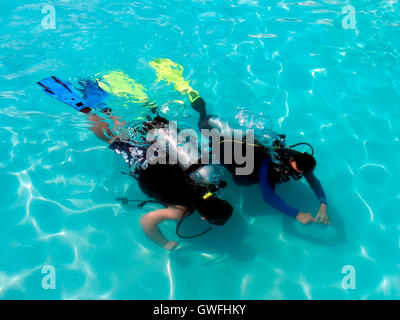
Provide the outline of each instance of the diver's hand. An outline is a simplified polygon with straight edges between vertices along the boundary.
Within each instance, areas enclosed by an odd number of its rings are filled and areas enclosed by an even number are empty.
[[[311,213],[307,212],[299,212],[296,217],[297,220],[303,224],[307,224],[311,222],[315,222],[315,220],[312,216]]]
[[[316,217],[315,222],[329,225],[331,222],[328,215],[327,210],[327,205],[323,203],[322,203]]]
[[[174,241],[169,241],[163,246],[164,248],[164,249],[168,250],[172,250],[176,248],[178,246],[178,242]]]

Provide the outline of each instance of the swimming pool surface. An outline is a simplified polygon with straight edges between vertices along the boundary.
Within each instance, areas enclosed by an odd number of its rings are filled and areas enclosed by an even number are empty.
[[[42,23],[44,2],[2,0],[0,4],[0,189],[0,299],[398,299],[400,295],[400,108],[400,7],[396,1],[338,1],[334,0],[296,1],[279,0],[263,1],[194,0],[188,1],[52,1],[56,18],[55,29],[45,29]],[[318,163],[315,173],[327,194],[332,225],[311,224],[306,226],[264,204],[258,186],[242,188],[230,184],[222,193],[235,207],[234,215],[226,225],[198,238],[180,241],[181,247],[170,253],[156,246],[144,234],[139,224],[140,217],[156,205],[138,209],[134,203],[123,207],[115,198],[125,196],[131,199],[145,198],[133,179],[120,173],[127,170],[124,161],[89,131],[86,116],[44,94],[35,82],[53,74],[73,82],[112,70],[121,70],[148,88],[147,94],[160,105],[167,101],[183,98],[170,87],[156,82],[154,71],[148,63],[156,58],[168,58],[181,64],[189,83],[204,97],[210,112],[240,122],[239,113],[252,113],[278,132],[286,134],[288,145],[304,141],[313,145]],[[276,190],[290,204],[316,214],[319,204],[303,180],[280,185]],[[42,287],[43,266],[54,266],[56,289],[46,289]],[[346,288],[343,284],[345,265],[355,269],[355,289]],[[187,103],[180,111],[187,125],[194,126],[198,118]],[[349,29],[342,8],[351,4],[355,9],[356,25]],[[174,222],[164,224],[162,229],[170,239],[177,240]],[[133,110],[120,106],[121,115],[133,116]]]

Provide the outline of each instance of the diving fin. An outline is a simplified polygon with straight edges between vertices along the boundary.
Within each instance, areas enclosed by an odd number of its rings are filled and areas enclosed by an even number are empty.
[[[157,108],[156,104],[150,100],[145,91],[146,91],[145,87],[139,83],[136,82],[123,72],[119,71],[109,71],[111,72],[96,75],[96,80],[99,87],[108,93],[112,94],[125,99],[129,103],[135,103],[144,105],[148,108],[153,112],[155,112]]]
[[[86,113],[90,113],[91,109],[86,103],[74,90],[70,84],[54,76],[47,78],[37,82],[43,89],[43,91],[52,96],[58,100],[63,102],[71,106],[75,109],[81,112]]]
[[[183,78],[183,67],[179,64],[169,59],[160,58],[153,60],[150,64],[156,71],[157,81],[164,81],[169,84],[171,83],[175,84],[173,88],[181,93],[182,95],[187,94],[191,103],[192,103],[200,97],[197,91],[190,86],[188,81]]]
[[[93,109],[98,109],[104,112],[110,110],[107,106],[105,102],[109,94],[101,88],[96,81],[87,79],[85,80],[81,80],[79,83],[82,88],[80,91],[82,92],[84,100],[86,101],[87,106]]]

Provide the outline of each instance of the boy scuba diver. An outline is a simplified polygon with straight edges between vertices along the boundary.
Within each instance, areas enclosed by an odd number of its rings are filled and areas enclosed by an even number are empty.
[[[285,135],[279,135],[274,140],[272,146],[266,146],[261,143],[256,144],[254,148],[254,168],[251,174],[247,175],[236,175],[237,169],[242,165],[235,162],[235,157],[228,155],[228,159],[233,159],[233,163],[221,163],[233,176],[234,181],[239,185],[243,185],[260,184],[263,200],[276,209],[296,219],[303,224],[314,222],[326,224],[330,224],[329,217],[327,211],[327,199],[320,182],[313,173],[316,163],[311,145],[304,143],[299,143],[287,148],[284,141]],[[207,115],[204,99],[194,90],[190,86],[182,77],[183,67],[173,61],[166,59],[157,59],[149,64],[156,69],[158,80],[162,80],[173,84],[175,90],[179,91],[183,94],[187,94],[194,110],[198,112],[200,116],[198,124],[200,130],[205,129],[211,130],[216,129],[220,132],[220,136],[225,136],[233,137],[232,129],[227,121],[215,115]],[[320,207],[315,219],[309,212],[303,212],[287,205],[283,199],[275,193],[275,187],[277,183],[287,182],[291,179],[298,180],[304,176],[313,191],[320,202]],[[229,140],[221,140],[219,150],[220,158],[224,160],[224,143],[232,142],[241,143],[243,147],[242,154],[244,154],[246,149],[246,144],[241,141]],[[312,154],[291,149],[301,144],[307,144],[312,150]],[[175,76],[178,71],[179,77]]]
[[[148,158],[146,153],[151,143],[145,139],[146,134],[153,130],[165,135],[168,122],[165,118],[156,115],[157,107],[154,103],[150,102],[141,85],[136,83],[121,72],[111,72],[94,81],[86,80],[81,82],[84,99],[77,94],[71,84],[56,77],[46,78],[38,83],[46,93],[82,112],[88,114],[89,120],[93,123],[90,129],[100,139],[109,144],[109,148],[121,155],[129,165],[131,175],[138,180],[139,187],[145,193],[156,200],[143,201],[138,207],[143,207],[146,202],[160,202],[167,208],[150,211],[141,218],[140,223],[146,235],[153,241],[165,249],[170,250],[174,249],[179,243],[165,238],[157,225],[166,220],[180,220],[177,226],[177,233],[180,237],[189,238],[194,236],[182,236],[179,232],[179,228],[184,218],[197,210],[203,218],[213,225],[224,225],[232,214],[233,208],[229,203],[214,195],[217,190],[225,186],[225,182],[221,181],[217,184],[209,181],[207,173],[213,172],[211,166],[203,166],[196,164],[185,166],[180,163],[174,164],[163,164]],[[146,105],[154,116],[147,115],[147,121],[132,129],[138,138],[134,141],[130,139],[124,140],[114,135],[103,118],[93,112],[97,110],[110,118],[116,126],[119,122],[104,102],[109,93],[128,97],[136,102]],[[205,233],[211,228],[197,235]],[[183,150],[174,150],[179,153]],[[193,173],[198,173],[194,177]]]

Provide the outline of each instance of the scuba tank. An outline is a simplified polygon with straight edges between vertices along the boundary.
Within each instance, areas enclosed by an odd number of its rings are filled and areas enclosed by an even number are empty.
[[[233,128],[231,128],[228,121],[227,120],[214,115],[213,115],[209,117],[208,121],[208,125],[213,129],[217,129],[220,133],[222,135],[226,135],[233,136]]]
[[[177,164],[185,171],[194,164],[196,164],[200,158],[199,153],[199,144],[197,138],[197,136],[193,137],[189,135],[184,135],[180,134],[185,130],[178,131],[175,123],[171,121],[168,125],[157,129],[152,132],[152,144],[149,146],[147,154],[150,164],[157,163],[158,159],[162,158],[165,164],[168,157],[168,163]],[[189,141],[186,137],[190,137]],[[154,154],[149,156],[149,153]]]
[[[207,186],[208,185],[214,185],[216,186],[220,184],[221,180],[222,171],[220,167],[218,167],[215,165],[204,165],[193,171],[193,172],[189,173],[189,177],[194,183]]]
[[[176,228],[176,234],[182,238],[192,238],[200,236],[212,230],[212,226],[201,232],[193,235],[182,235],[180,231],[181,226],[184,220],[197,209],[201,216],[207,220],[211,225],[223,225],[228,221],[232,214],[233,208],[228,202],[217,197],[215,194],[220,188],[225,188],[227,184],[225,181],[221,180],[216,169],[211,165],[207,165],[201,167],[189,174],[189,178],[198,185],[205,187],[207,191],[196,203],[191,210],[188,211],[179,221]]]

